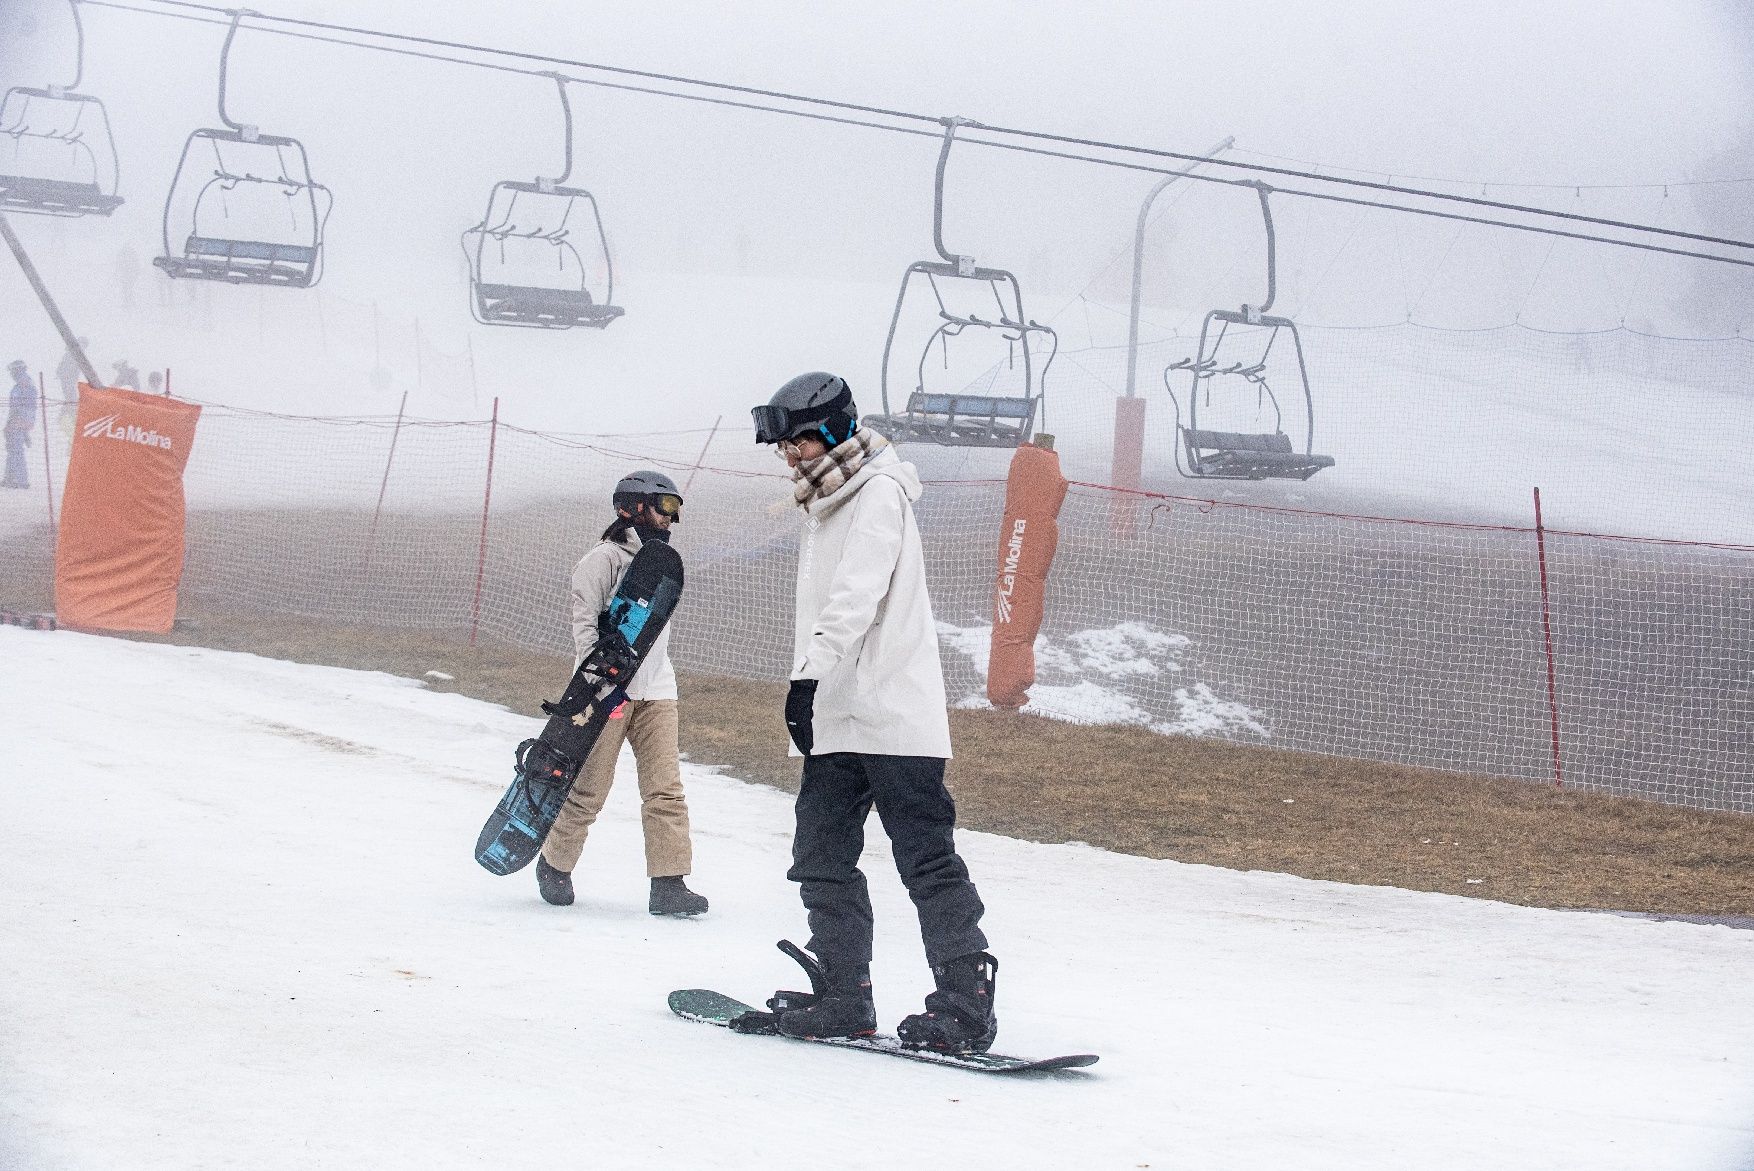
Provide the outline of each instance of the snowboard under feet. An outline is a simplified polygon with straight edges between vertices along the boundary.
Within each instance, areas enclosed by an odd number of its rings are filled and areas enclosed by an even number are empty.
[[[811,1043],[883,1053],[918,1061],[983,1072],[1012,1073],[1069,1069],[1093,1065],[1100,1059],[1095,1054],[1077,1054],[1041,1059],[1028,1059],[989,1053],[953,1054],[907,1047],[895,1036],[879,1034],[863,1038],[833,1038],[807,1041]],[[728,1028],[729,1021],[745,1012],[758,1011],[751,1006],[719,993],[702,988],[670,992],[668,1003],[672,1011],[685,1019]],[[783,1038],[787,1040],[808,1040],[797,1038]]]

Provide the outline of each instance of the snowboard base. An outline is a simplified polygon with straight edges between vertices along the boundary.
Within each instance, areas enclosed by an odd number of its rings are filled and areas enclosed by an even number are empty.
[[[913,1060],[982,1072],[1003,1073],[1037,1072],[1085,1067],[1096,1063],[1100,1059],[1094,1054],[1076,1054],[1043,1059],[1026,1059],[990,1053],[952,1054],[904,1046],[895,1036],[880,1034],[869,1037],[812,1039],[782,1038],[786,1040],[884,1053]],[[671,992],[667,1001],[671,1010],[684,1019],[724,1027],[734,1018],[745,1012],[758,1011],[751,1006],[711,990],[689,989]]]

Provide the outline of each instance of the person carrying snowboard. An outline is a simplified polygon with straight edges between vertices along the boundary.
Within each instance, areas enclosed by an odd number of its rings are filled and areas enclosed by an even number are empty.
[[[541,897],[553,905],[571,905],[575,899],[571,876],[590,830],[607,799],[623,740],[632,742],[636,763],[650,892],[648,909],[652,915],[691,916],[707,912],[709,901],[684,883],[693,866],[690,824],[679,764],[677,682],[667,654],[670,630],[666,627],[625,689],[628,698],[591,749],[537,859],[536,873]],[[571,580],[573,631],[578,660],[587,658],[599,638],[599,622],[637,550],[644,541],[668,541],[670,525],[681,521],[682,498],[674,482],[661,472],[641,469],[619,480],[611,499],[616,515],[598,542],[576,565]]]
[[[994,991],[997,965],[979,925],[985,908],[954,845],[955,808],[943,779],[951,745],[936,631],[927,589],[922,546],[912,507],[922,488],[914,466],[901,460],[884,437],[861,425],[848,383],[833,374],[814,372],[789,380],[766,405],[753,408],[758,443],[776,446],[793,472],[793,497],[804,518],[796,591],[794,660],[784,719],[796,754],[804,758],[789,879],[798,883],[808,919],[815,962],[791,949],[811,973],[814,995],[777,993],[769,1012],[736,1027],[813,1038],[870,1035],[877,1027],[868,967],[872,957],[873,911],[859,863],[867,816],[874,806],[890,839],[898,872],[914,904],[936,986],[921,1011],[903,1019],[896,1032],[906,1045],[952,1052],[985,1052],[995,1039]]]

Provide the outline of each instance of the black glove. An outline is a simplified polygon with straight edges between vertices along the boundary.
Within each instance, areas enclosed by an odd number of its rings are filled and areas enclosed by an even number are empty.
[[[806,756],[810,755],[814,743],[813,730],[813,714],[814,698],[818,684],[818,680],[802,679],[791,682],[785,706],[785,721],[790,738],[799,751]]]

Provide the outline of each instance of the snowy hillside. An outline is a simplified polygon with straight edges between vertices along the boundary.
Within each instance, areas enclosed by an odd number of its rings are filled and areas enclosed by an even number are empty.
[[[1754,1009],[1730,994],[1754,968],[1754,933],[1525,909],[1436,895],[1354,887],[963,835],[1002,962],[1000,1047],[1027,1055],[1090,1049],[1104,1058],[1089,1074],[1006,1080],[708,1029],[676,1019],[663,1006],[669,988],[705,983],[752,999],[798,976],[770,945],[803,925],[787,882],[788,798],[689,766],[701,889],[715,900],[711,916],[681,923],[646,916],[633,785],[618,788],[579,868],[580,903],[563,910],[539,902],[529,874],[495,879],[471,863],[468,849],[534,720],[400,679],[201,650],[0,628],[0,817],[15,830],[0,876],[0,1166],[16,1169],[539,1166],[820,1168],[864,1166],[1346,1168],[1745,1168],[1754,1153]],[[927,986],[916,935],[879,840],[868,860],[881,925],[875,990],[886,1022],[911,1010]]]

